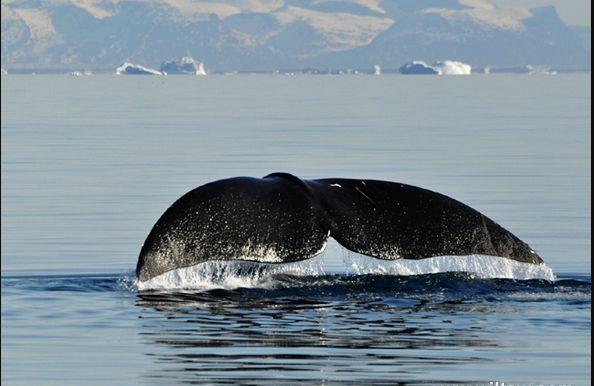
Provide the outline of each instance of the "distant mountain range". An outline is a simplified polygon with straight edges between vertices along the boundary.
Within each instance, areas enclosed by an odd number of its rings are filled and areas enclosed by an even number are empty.
[[[496,7],[484,0],[258,0],[142,0],[2,0],[1,16],[1,66],[10,70],[63,69],[113,70],[125,61],[156,68],[165,60],[188,55],[202,61],[211,72],[242,71],[265,71],[281,69],[328,68],[371,69],[377,64],[384,68],[397,68],[406,62],[416,59],[431,62],[448,59],[469,63],[474,67],[512,67],[530,64],[570,70],[589,70],[591,65],[591,28],[567,26],[558,16],[554,7],[528,9]]]

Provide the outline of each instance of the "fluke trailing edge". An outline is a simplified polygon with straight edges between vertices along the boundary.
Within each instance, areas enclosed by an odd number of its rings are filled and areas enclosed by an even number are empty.
[[[351,251],[386,260],[401,259],[419,259],[437,256],[482,254],[503,257],[526,263],[541,264],[542,260],[528,245],[490,219],[466,205],[442,194],[405,184],[375,180],[333,179],[302,180],[288,173],[274,173],[262,178],[238,177],[212,182],[192,190],[173,203],[156,223],[142,246],[136,270],[139,280],[144,281],[174,269],[187,267],[211,260],[244,260],[273,263],[286,263],[308,259],[321,253],[329,236]]]

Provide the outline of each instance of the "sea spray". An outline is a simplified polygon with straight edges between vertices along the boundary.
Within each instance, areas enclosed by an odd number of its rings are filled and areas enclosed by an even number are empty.
[[[441,256],[417,260],[381,260],[349,251],[330,238],[327,250],[314,258],[294,263],[275,264],[246,261],[221,260],[204,262],[191,267],[176,269],[143,282],[137,281],[138,290],[172,290],[187,289],[203,291],[215,289],[258,288],[271,289],[282,284],[277,280],[277,276],[322,276],[327,275],[331,261],[342,255],[342,265],[332,268],[332,273],[346,276],[361,275],[389,275],[404,276],[430,274],[449,272],[466,272],[483,279],[500,278],[521,280],[540,279],[551,281],[556,280],[552,270],[544,264],[538,265],[523,263],[500,257],[479,255],[461,256]]]

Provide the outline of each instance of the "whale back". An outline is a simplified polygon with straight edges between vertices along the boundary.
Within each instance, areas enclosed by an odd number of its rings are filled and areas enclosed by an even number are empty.
[[[328,237],[332,237],[349,250],[381,259],[419,259],[437,256],[478,254],[498,256],[528,263],[539,264],[543,261],[527,244],[487,217],[466,205],[442,194],[405,184],[373,180],[334,179],[303,180],[286,173],[275,173],[262,178],[239,177],[212,182],[192,190],[179,199],[159,218],[142,246],[136,270],[139,280],[144,281],[174,269],[187,267],[211,260],[244,260],[271,263],[285,263],[309,259],[322,251]]]

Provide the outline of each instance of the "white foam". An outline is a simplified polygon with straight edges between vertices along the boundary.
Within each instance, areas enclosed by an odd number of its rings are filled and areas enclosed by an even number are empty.
[[[544,264],[538,265],[523,263],[501,257],[480,255],[460,256],[441,256],[418,260],[381,260],[349,251],[329,237],[326,250],[315,257],[301,262],[278,264],[272,264],[248,261],[210,261],[190,267],[173,270],[143,282],[137,282],[138,290],[176,290],[185,289],[198,290],[252,288],[273,288],[276,284],[274,277],[280,274],[299,276],[323,276],[329,273],[337,273],[347,275],[378,274],[406,276],[447,272],[467,272],[479,278],[504,278],[520,280],[541,279],[552,281],[556,279],[552,270]]]
[[[287,274],[295,276],[325,276],[321,256],[307,260],[293,263],[273,264],[245,261],[209,261],[190,267],[173,270],[143,282],[137,281],[138,290],[149,290],[195,289],[204,291],[214,289],[259,288],[272,288],[274,284],[273,277],[280,274]]]

